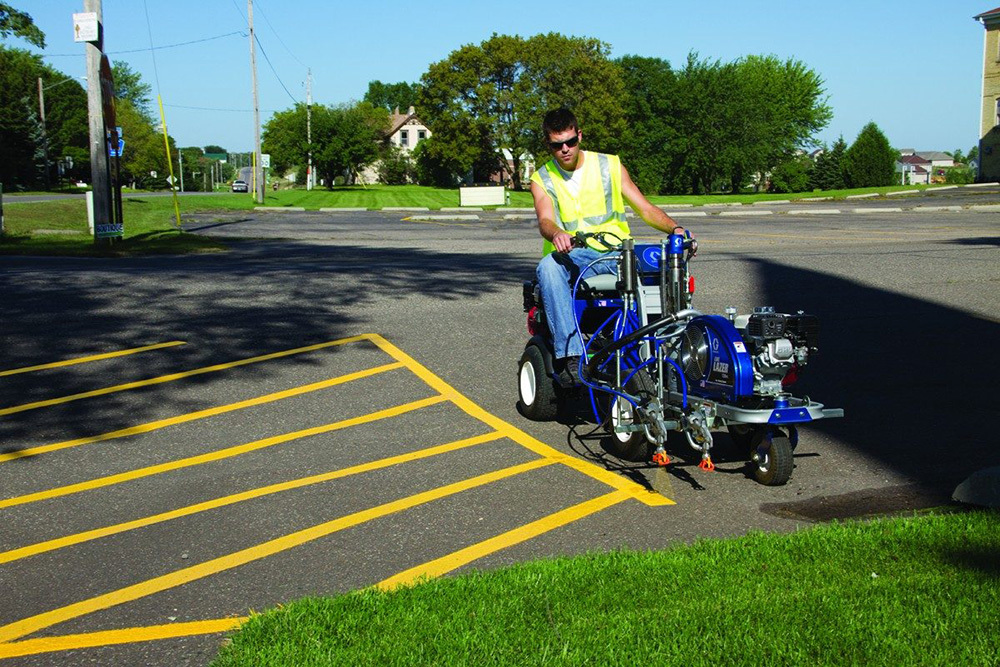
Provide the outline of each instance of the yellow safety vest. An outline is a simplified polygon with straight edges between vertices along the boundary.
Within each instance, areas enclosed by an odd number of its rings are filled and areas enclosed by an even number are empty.
[[[583,153],[582,177],[579,196],[572,195],[566,185],[568,173],[560,169],[554,159],[547,162],[532,175],[531,180],[544,189],[552,202],[557,226],[568,233],[573,234],[578,231],[593,232],[605,231],[610,232],[623,239],[631,237],[625,213],[621,184],[621,165],[618,156],[587,151]],[[543,257],[555,250],[552,243],[546,239],[543,248]],[[599,250],[607,249],[592,243],[592,247]]]

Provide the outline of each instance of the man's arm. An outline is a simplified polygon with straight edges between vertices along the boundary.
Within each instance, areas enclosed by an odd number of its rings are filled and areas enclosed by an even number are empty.
[[[552,242],[558,252],[569,252],[572,247],[573,237],[558,227],[555,222],[555,214],[551,200],[543,188],[533,181],[530,187],[533,198],[540,234],[547,240]]]
[[[667,233],[683,233],[684,229],[664,212],[649,202],[634,183],[630,177],[624,165],[622,165],[622,193],[625,200],[642,219],[651,226]]]

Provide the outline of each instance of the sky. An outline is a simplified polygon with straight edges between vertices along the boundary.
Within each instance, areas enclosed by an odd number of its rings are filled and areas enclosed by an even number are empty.
[[[841,135],[850,144],[864,125],[874,120],[897,149],[967,151],[979,141],[984,28],[972,17],[995,7],[1000,0],[847,0],[831,1],[641,0],[511,3],[440,0],[409,2],[393,0],[253,0],[261,122],[305,99],[307,71],[311,67],[314,104],[339,104],[362,99],[371,80],[416,82],[432,63],[443,59],[460,46],[481,43],[494,33],[527,36],[550,32],[601,39],[610,46],[612,58],[629,54],[663,58],[679,69],[693,50],[703,59],[729,62],[746,55],[763,54],[799,60],[822,77],[834,119],[816,138],[829,145]],[[219,145],[231,152],[252,150],[254,139],[252,90],[246,0],[102,0],[106,50],[112,60],[124,60],[148,82],[163,102],[169,132],[181,146]],[[71,76],[85,76],[84,45],[73,41],[72,14],[83,11],[83,0],[7,0],[10,5],[31,15],[47,39],[44,51],[11,36],[2,43],[42,54],[46,63]]]

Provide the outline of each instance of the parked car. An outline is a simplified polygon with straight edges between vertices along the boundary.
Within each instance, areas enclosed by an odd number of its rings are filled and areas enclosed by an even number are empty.
[[[239,192],[248,193],[248,185],[246,181],[240,180],[234,180],[232,184],[232,192]]]

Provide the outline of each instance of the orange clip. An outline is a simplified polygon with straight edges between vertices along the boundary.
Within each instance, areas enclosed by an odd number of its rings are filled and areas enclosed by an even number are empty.
[[[665,466],[670,463],[670,459],[665,451],[659,451],[654,454],[652,458],[654,463],[655,463],[659,466]]]
[[[710,457],[704,457],[698,466],[700,469],[711,472],[715,470],[715,466]]]

